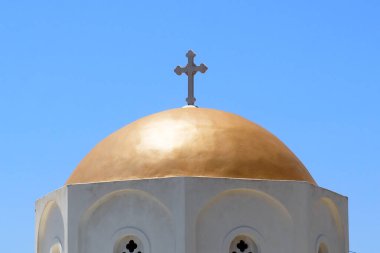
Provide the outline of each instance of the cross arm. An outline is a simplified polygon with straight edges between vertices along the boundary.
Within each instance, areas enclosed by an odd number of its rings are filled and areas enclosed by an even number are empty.
[[[205,73],[207,70],[208,69],[207,66],[202,63],[202,64],[199,65],[201,66],[196,66],[195,69],[194,73],[195,72],[196,73],[198,71],[202,73]]]
[[[179,66],[177,66],[174,71],[177,75],[181,75],[181,74],[186,72],[186,68],[183,68]]]

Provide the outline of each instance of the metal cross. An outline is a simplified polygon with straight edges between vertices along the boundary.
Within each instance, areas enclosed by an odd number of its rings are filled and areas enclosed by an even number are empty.
[[[186,55],[187,59],[188,57],[188,62],[186,66],[184,67],[177,66],[174,71],[178,75],[182,75],[180,74],[185,73],[188,77],[188,96],[186,99],[188,105],[194,105],[194,104],[196,100],[194,96],[194,76],[198,71],[202,73],[205,73],[208,69],[206,65],[202,64],[198,66],[196,66],[194,62],[194,58],[196,55],[193,51],[189,50]]]

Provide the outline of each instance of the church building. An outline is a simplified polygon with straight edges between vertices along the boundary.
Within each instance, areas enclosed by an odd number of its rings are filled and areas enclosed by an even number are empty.
[[[194,87],[194,75],[198,72],[206,73],[207,67],[202,64],[198,66],[194,64],[195,53],[188,51],[188,63],[185,68],[178,67],[174,70],[178,74],[186,74],[189,80],[187,106],[157,113],[140,119],[114,132],[98,144],[87,154],[61,188],[36,201],[35,252],[40,253],[348,253],[348,206],[346,197],[320,187],[299,159],[277,137],[258,125],[238,115],[214,109],[199,108],[195,106]]]

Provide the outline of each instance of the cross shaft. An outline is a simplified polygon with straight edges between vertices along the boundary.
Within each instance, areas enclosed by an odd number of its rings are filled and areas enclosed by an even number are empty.
[[[182,75],[180,74],[185,73],[188,77],[188,96],[186,99],[188,105],[194,105],[196,100],[194,96],[194,77],[197,72],[205,73],[208,69],[206,65],[202,64],[198,65],[200,66],[195,65],[194,60],[194,59],[196,55],[192,50],[189,50],[186,55],[187,59],[188,57],[188,62],[186,66],[184,67],[177,66],[174,71],[178,75]]]

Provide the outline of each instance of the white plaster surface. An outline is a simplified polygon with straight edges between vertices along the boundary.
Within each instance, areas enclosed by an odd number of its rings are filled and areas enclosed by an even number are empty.
[[[47,195],[41,199],[36,202],[36,211],[35,244],[35,252],[42,253],[61,253],[66,246],[67,228],[66,224],[68,223],[67,207],[67,188],[61,188]]]
[[[327,245],[328,253],[348,253],[347,198],[322,188],[304,182],[210,178],[177,177],[173,178],[132,180],[125,181],[71,185],[62,188],[37,201],[36,208],[36,253],[50,253],[51,249],[57,249],[55,245],[60,244],[62,253],[101,253],[118,251],[114,248],[123,237],[132,236],[140,239],[144,253],[228,253],[231,241],[238,236],[247,236],[253,240],[257,246],[259,253],[318,253],[318,249],[321,244]]]

